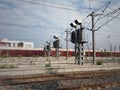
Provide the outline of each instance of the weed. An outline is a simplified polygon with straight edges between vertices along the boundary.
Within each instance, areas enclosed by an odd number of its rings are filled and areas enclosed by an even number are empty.
[[[23,57],[21,55],[17,55],[18,59],[19,58]]]
[[[99,61],[95,64],[100,65],[104,64],[101,62],[103,61]]]
[[[51,67],[51,62],[50,61],[44,66],[48,67]]]
[[[0,57],[4,58],[10,58],[10,55],[6,54],[5,54]]]
[[[16,68],[18,67],[14,65],[4,64],[0,66],[0,69],[7,69]]]

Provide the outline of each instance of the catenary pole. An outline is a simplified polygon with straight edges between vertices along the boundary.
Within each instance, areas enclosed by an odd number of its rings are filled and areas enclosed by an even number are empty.
[[[94,21],[96,15],[93,11],[90,15],[92,18],[92,29],[91,27],[92,34],[92,43],[93,55],[93,64],[96,64],[96,55],[95,48],[96,50],[95,39],[95,30],[96,32],[94,25],[95,24]]]
[[[68,29],[64,32],[66,32],[66,59],[67,61],[69,56],[68,53],[68,43],[69,39],[68,38],[70,31]]]

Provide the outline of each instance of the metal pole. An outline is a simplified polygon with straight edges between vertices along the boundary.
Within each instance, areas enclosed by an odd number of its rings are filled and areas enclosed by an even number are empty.
[[[95,31],[93,29],[92,34],[93,39],[92,37],[93,49],[93,64],[96,64],[96,58],[95,45]]]
[[[83,47],[83,43],[81,43],[81,65],[85,64],[84,63],[84,52]]]
[[[59,39],[57,39],[57,43],[56,52],[56,59],[60,60],[59,59]]]
[[[68,40],[69,32],[71,31],[67,30],[65,31],[66,33],[66,60],[68,60],[68,55],[69,57],[68,52]]]
[[[92,30],[91,28],[92,32],[92,38],[93,50],[93,64],[96,64],[96,57],[95,46],[96,48],[95,43],[95,34],[94,23],[94,19],[95,15],[93,11],[91,15],[92,19]]]
[[[111,58],[113,56],[112,53],[112,44],[110,44],[110,48]]]
[[[80,25],[81,29],[80,27],[81,33],[81,42],[80,49],[81,47],[80,52],[81,58],[80,56],[81,60],[80,58],[81,62],[81,65],[85,64],[84,63],[84,55],[83,44],[84,44],[83,39],[83,31],[82,22]]]
[[[56,59],[58,59],[58,48],[56,48]]]
[[[48,48],[49,46],[48,51],[48,59],[50,62],[50,51],[51,47],[50,49],[50,43],[48,43]]]
[[[120,44],[119,46],[119,53],[120,51]]]
[[[67,33],[66,36],[66,60],[68,60],[68,32],[65,33]]]
[[[77,43],[75,43],[75,64],[77,64],[77,59],[78,61],[77,54]]]
[[[83,29],[82,24],[82,23],[78,25],[80,25],[79,34],[80,35],[79,38],[80,36],[79,41],[78,46],[79,44],[78,49],[78,56],[79,54],[78,59],[79,60],[78,63],[79,64],[83,65],[84,62],[82,61],[84,60],[83,57],[84,57],[83,54],[84,53],[83,46],[83,42],[84,44],[83,39]]]
[[[119,58],[120,56],[120,44],[119,46]]]
[[[87,33],[87,44],[88,50],[90,50],[89,43],[89,38]]]
[[[81,45],[82,44],[78,43],[78,64],[80,64],[81,60]]]
[[[108,50],[110,53],[110,36],[108,36]]]
[[[78,49],[79,47],[77,42],[76,42],[75,41],[75,64],[78,64]],[[77,31],[77,27],[75,27],[75,36],[76,34],[77,35]],[[76,37],[76,40],[77,41],[77,36]]]

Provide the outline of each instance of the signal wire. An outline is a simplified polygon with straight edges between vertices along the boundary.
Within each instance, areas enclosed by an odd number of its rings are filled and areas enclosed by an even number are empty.
[[[99,29],[108,23],[114,19],[118,16],[120,15],[120,13],[118,14],[109,20],[105,23],[98,27],[98,29]]]

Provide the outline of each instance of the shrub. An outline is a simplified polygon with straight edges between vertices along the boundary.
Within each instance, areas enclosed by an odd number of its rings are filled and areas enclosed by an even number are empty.
[[[4,58],[10,58],[10,55],[5,54],[0,57]]]
[[[99,65],[102,65],[102,61],[99,61],[95,64]]]
[[[47,67],[51,67],[51,62],[49,61],[50,62],[45,65]]]
[[[21,55],[17,55],[18,58],[21,58],[23,56]]]
[[[120,60],[118,60],[118,64],[120,64]]]
[[[34,55],[31,57],[36,58],[40,57],[38,56],[40,55]]]
[[[13,65],[4,64],[0,66],[0,69],[8,69],[13,68],[17,68],[17,66]]]

